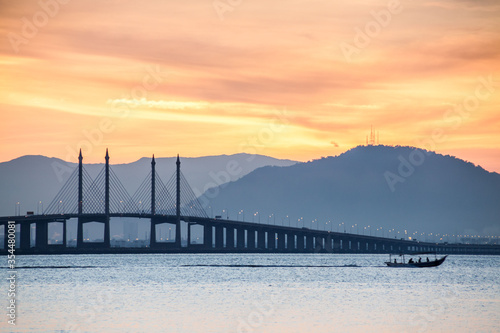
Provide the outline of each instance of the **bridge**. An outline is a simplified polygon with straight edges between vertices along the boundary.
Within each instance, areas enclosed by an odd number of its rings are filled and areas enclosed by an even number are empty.
[[[0,217],[0,227],[4,227],[4,242],[2,252],[7,252],[10,233],[14,226],[19,230],[19,239],[16,238],[17,253],[32,254],[57,253],[112,253],[135,252],[256,252],[303,253],[379,253],[428,252],[464,254],[500,254],[500,246],[419,242],[403,239],[397,239],[295,227],[256,223],[209,217],[181,172],[181,161],[177,155],[176,170],[168,182],[163,182],[156,171],[156,163],[153,155],[151,163],[151,170],[135,193],[131,197],[110,167],[108,150],[106,150],[105,165],[99,174],[93,179],[84,168],[82,155],[80,150],[78,167],[74,171],[44,213],[36,214]],[[150,220],[150,242],[146,248],[134,248],[112,247],[110,240],[110,218],[137,218]],[[85,242],[83,234],[84,224],[94,222],[104,224],[102,242]],[[175,226],[175,242],[164,242],[157,236],[157,227],[162,224],[169,224]],[[63,242],[59,244],[49,244],[48,225],[51,223],[62,223]],[[76,247],[68,247],[67,234],[67,224],[69,219],[77,219],[77,238]],[[203,242],[194,244],[191,239],[191,227],[197,224],[203,228]],[[184,246],[181,241],[181,221],[187,225],[187,242]],[[35,227],[35,246],[31,246],[33,223]]]

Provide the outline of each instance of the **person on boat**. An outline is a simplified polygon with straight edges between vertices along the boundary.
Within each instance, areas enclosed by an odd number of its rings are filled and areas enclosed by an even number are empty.
[[[420,256],[418,262],[421,263],[422,261],[421,257]]]
[[[395,258],[394,261],[395,265],[397,262]]]
[[[414,263],[413,259],[411,257],[408,262],[408,263],[412,264],[410,263]]]
[[[430,262],[429,258],[427,257],[426,261],[427,259],[427,262]]]

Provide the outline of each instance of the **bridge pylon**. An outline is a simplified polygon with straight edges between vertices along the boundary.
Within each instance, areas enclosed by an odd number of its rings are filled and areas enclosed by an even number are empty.
[[[82,217],[83,209],[83,158],[82,153],[80,148],[79,156],[78,177],[78,210],[77,233],[77,247],[80,248],[83,246],[83,221]]]
[[[181,161],[180,163],[179,155],[177,155],[176,168],[176,231],[175,242],[177,247],[182,247],[181,240],[181,227],[180,223],[181,209],[181,202],[180,181],[180,167]]]
[[[106,149],[105,164],[105,209],[104,232],[104,247],[109,248],[110,246],[110,181],[109,162],[109,158],[108,149]]]

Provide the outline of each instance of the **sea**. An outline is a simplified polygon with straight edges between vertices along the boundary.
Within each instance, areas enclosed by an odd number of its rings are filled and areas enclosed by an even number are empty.
[[[384,265],[390,256],[375,254],[104,254],[100,255],[48,255],[18,256],[15,260],[15,297],[8,298],[10,269],[1,269],[0,293],[3,299],[3,313],[0,325],[0,332],[184,332],[188,333],[263,332],[500,332],[500,256],[449,256],[441,266],[430,268],[391,268]],[[9,301],[15,299],[15,325],[9,322]]]

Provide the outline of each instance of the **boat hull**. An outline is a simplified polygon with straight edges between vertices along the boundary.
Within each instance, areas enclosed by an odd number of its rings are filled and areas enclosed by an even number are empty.
[[[420,262],[408,263],[404,263],[384,262],[390,267],[435,267],[441,265],[445,260],[447,256],[447,255],[439,259],[427,262]]]

